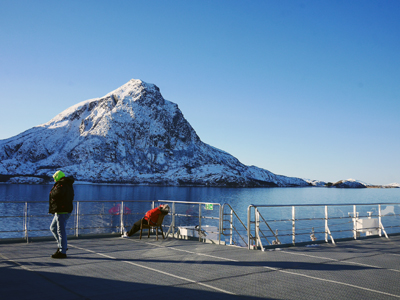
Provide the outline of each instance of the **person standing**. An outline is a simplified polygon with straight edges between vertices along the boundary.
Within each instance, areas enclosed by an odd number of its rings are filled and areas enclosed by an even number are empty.
[[[73,205],[74,193],[73,187],[74,179],[71,177],[65,177],[65,175],[62,171],[58,170],[53,176],[55,182],[50,192],[49,199],[49,213],[54,214],[54,217],[50,226],[50,229],[56,240],[58,245],[58,250],[50,257],[58,259],[67,258],[66,252],[67,250],[67,243],[66,224],[70,216],[73,209]]]

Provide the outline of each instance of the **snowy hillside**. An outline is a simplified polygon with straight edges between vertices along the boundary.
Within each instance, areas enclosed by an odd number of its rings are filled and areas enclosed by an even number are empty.
[[[234,157],[227,153],[202,142],[192,127],[186,120],[176,104],[163,98],[158,87],[139,80],[132,80],[101,98],[97,98],[81,102],[60,113],[47,123],[37,126],[9,139],[0,141],[0,180],[12,183],[23,182],[35,183],[50,182],[52,174],[58,169],[62,169],[66,174],[74,176],[77,182],[179,185],[228,186],[242,187],[259,186],[310,186],[307,182],[301,179],[276,175],[266,170],[251,166],[245,166]]]
[[[332,187],[343,188],[365,188],[369,185],[365,183],[354,179],[349,178],[351,179],[343,180],[339,181],[333,184]]]

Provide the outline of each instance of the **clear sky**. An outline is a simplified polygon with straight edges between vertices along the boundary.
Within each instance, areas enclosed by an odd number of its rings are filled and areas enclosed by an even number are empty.
[[[0,0],[0,139],[6,139],[49,120],[68,107],[85,100],[103,96],[134,78],[158,85],[165,99],[176,103],[202,140],[233,155],[246,165],[256,165],[278,174],[333,182],[343,179],[352,178],[374,184],[400,183],[400,0],[311,1],[239,0],[175,0],[62,1]]]

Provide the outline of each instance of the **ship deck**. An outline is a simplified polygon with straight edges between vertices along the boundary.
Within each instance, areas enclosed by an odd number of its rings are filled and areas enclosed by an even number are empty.
[[[157,297],[164,299],[306,299],[400,299],[400,236],[393,236],[388,240],[384,238],[373,238],[360,240],[342,241],[336,245],[325,244],[283,248],[263,252],[234,247],[202,243],[197,241],[168,238],[156,241],[155,236],[140,238],[136,237],[128,239],[115,237],[107,238],[81,239],[69,240],[68,259],[53,259],[49,256],[57,249],[54,241],[40,241],[28,243],[14,243],[0,244],[0,291],[1,299],[69,299],[153,299]]]

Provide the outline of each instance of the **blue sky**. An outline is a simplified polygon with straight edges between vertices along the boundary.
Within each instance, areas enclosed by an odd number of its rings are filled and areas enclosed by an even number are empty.
[[[336,182],[342,179],[352,178],[375,184],[400,183],[400,34],[400,1],[393,0],[311,1],[238,1],[234,0],[150,1],[40,1],[0,0],[0,90],[1,94],[0,139],[6,139],[32,127],[46,122],[65,109],[84,100],[103,96],[133,78],[156,84],[165,98],[176,103],[203,141],[230,153],[247,165],[255,165],[282,175]]]

